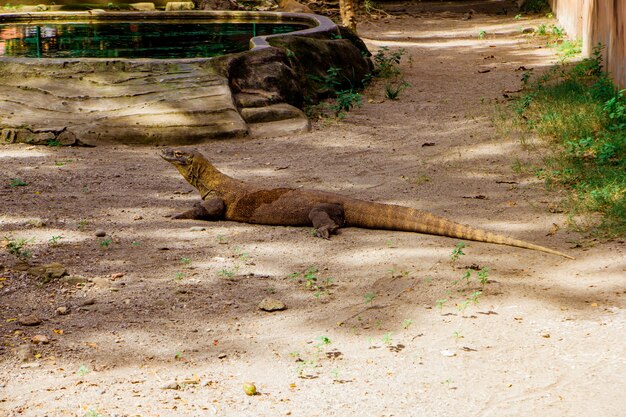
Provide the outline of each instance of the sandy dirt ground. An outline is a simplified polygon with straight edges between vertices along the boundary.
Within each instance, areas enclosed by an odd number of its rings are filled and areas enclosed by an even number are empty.
[[[390,5],[392,16],[358,25],[371,50],[384,46],[408,50],[401,68],[410,84],[397,101],[385,100],[380,81],[364,91],[364,105],[341,121],[318,121],[311,133],[279,138],[216,141],[198,146],[225,174],[271,186],[293,186],[335,191],[354,197],[420,208],[465,223],[551,247],[574,256],[574,260],[517,248],[469,242],[456,263],[449,258],[458,240],[436,236],[348,228],[328,241],[312,237],[309,229],[170,219],[198,198],[194,189],[151,147],[56,148],[21,145],[0,145],[0,237],[28,239],[28,266],[4,250],[0,254],[0,416],[516,416],[626,416],[625,260],[623,239],[600,243],[568,229],[557,204],[564,195],[547,189],[532,173],[543,152],[528,137],[523,147],[519,134],[505,131],[500,115],[509,95],[521,88],[521,66],[539,71],[557,60],[544,39],[521,33],[521,29],[556,22],[539,17],[515,20],[490,2],[465,2],[464,6],[416,3]],[[70,275],[44,284],[23,271],[29,266],[60,262]],[[268,296],[286,303],[286,311],[260,311],[257,304]],[[254,381],[259,395],[247,396],[241,386]],[[41,322],[35,326],[23,325],[32,314]],[[476,270],[490,270],[481,285]],[[469,6],[476,10],[470,20],[462,20]],[[9,186],[17,177],[29,185]]]

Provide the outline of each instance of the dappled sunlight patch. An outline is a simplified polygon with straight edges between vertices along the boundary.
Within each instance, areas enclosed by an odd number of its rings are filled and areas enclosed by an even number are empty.
[[[30,149],[26,147],[15,146],[7,147],[9,146],[0,148],[0,158],[41,158],[49,156],[53,154],[52,150],[51,152],[44,149]]]

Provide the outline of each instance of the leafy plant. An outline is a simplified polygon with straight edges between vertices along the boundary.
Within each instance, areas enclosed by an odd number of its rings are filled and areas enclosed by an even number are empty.
[[[387,46],[383,46],[373,55],[374,63],[374,75],[381,78],[391,78],[400,75],[400,71],[399,66],[403,56],[407,54],[407,49],[402,48],[392,51]]]
[[[345,90],[343,91],[338,91],[335,101],[328,107],[334,112],[336,117],[340,118],[344,118],[346,115],[346,113],[353,109],[355,106],[360,107],[362,106],[362,95],[359,93],[352,90]]]
[[[413,320],[411,319],[404,319],[402,323],[402,327],[406,330],[413,324]]]
[[[54,234],[49,240],[49,245],[54,246],[58,244],[60,239],[64,238],[63,237],[58,235],[54,236]]]
[[[100,246],[103,248],[108,249],[110,245],[112,242],[112,238],[108,237],[110,238],[103,239],[100,243]]]
[[[78,370],[77,373],[79,376],[83,376],[91,372],[91,370],[85,365],[81,365]]]
[[[191,258],[183,257],[180,259],[180,263],[183,265],[187,266],[191,264],[192,262]]]
[[[486,36],[487,32],[484,30],[480,30],[478,36],[479,39],[484,39]]]
[[[342,83],[339,79],[341,71],[340,68],[331,66],[327,69],[326,74],[320,77],[313,75],[309,75],[309,78],[321,84],[321,89],[330,92],[334,92],[341,87]]]

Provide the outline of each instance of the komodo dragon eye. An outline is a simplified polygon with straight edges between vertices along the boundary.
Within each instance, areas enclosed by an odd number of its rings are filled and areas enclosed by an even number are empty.
[[[177,157],[182,157],[183,155],[183,153],[179,151],[175,151],[174,154]]]

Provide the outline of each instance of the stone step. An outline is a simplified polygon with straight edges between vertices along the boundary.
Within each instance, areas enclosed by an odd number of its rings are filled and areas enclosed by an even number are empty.
[[[255,138],[274,137],[285,136],[298,133],[304,133],[310,131],[311,128],[310,121],[304,116],[265,123],[254,123],[248,124],[249,136]]]
[[[239,93],[235,94],[235,103],[239,108],[262,107],[268,106],[274,103],[279,100],[279,96],[275,93],[268,92],[263,90],[246,90]]]
[[[240,113],[243,119],[248,123],[264,123],[296,118],[305,117],[304,113],[299,109],[286,103],[282,103],[278,104],[275,104],[263,107],[253,107],[240,109]]]

